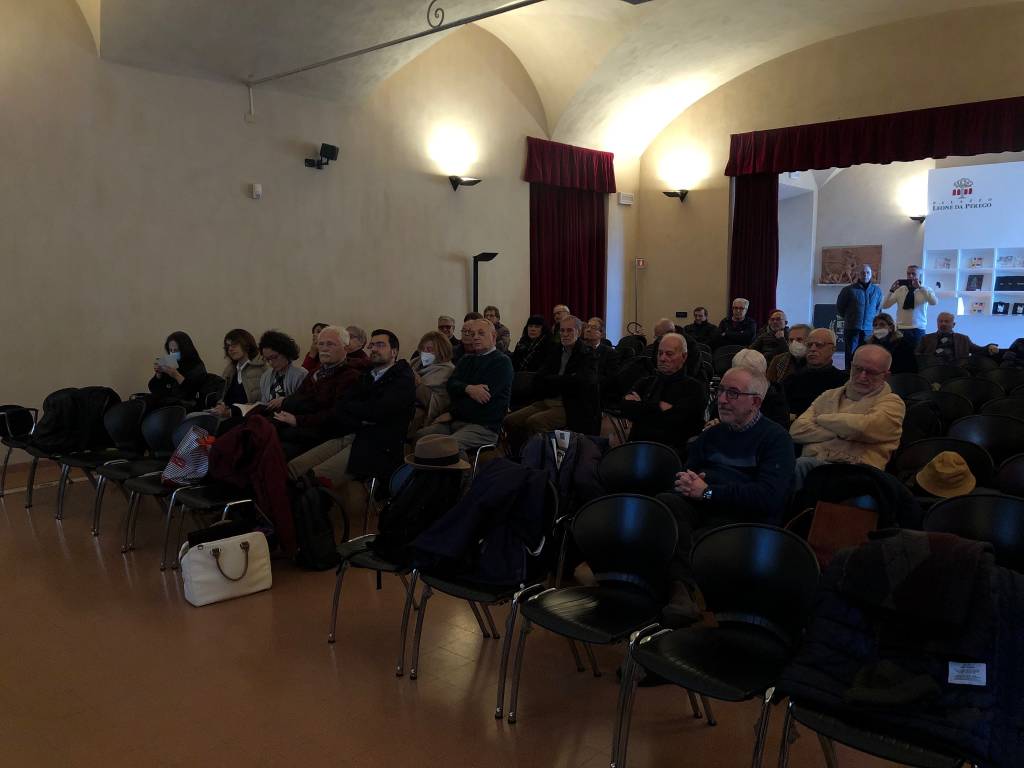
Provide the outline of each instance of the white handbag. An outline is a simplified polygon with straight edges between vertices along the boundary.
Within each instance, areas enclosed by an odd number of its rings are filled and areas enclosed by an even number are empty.
[[[269,589],[272,585],[271,566],[268,543],[263,532],[251,532],[245,534],[200,544],[190,547],[188,543],[183,544],[179,554],[180,567],[186,600],[197,607],[238,597]]]

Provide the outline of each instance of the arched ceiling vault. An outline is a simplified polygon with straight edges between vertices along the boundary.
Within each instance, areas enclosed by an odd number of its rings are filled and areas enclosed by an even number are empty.
[[[674,118],[697,100],[737,76],[776,57],[835,36],[911,18],[993,4],[992,0],[691,0],[652,0],[637,6],[621,0],[548,0],[477,23],[512,49],[532,79],[545,109],[549,135],[556,140],[614,151],[619,157],[636,158]],[[427,28],[427,0],[132,0],[77,0],[105,59],[147,68],[200,77],[242,81],[286,70]],[[353,103],[365,98],[377,85],[450,32],[446,32],[272,83],[267,86]],[[448,21],[490,10],[501,0],[438,0]]]

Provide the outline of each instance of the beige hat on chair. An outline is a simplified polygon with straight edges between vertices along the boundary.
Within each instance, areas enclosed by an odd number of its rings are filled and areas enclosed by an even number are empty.
[[[469,463],[461,458],[457,441],[451,436],[439,435],[427,435],[419,439],[415,445],[414,454],[405,458],[405,462],[418,469],[431,470],[453,470],[464,471],[470,468]]]
[[[924,467],[915,475],[916,484],[933,496],[947,498],[969,494],[976,487],[976,480],[965,461],[958,453],[951,451],[943,451],[938,454]]]

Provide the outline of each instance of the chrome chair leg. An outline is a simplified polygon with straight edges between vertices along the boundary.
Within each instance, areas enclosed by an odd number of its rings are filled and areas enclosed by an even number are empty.
[[[397,574],[407,593],[409,589],[409,581],[404,573],[399,573]],[[412,602],[412,611],[419,611],[419,605],[414,595]],[[378,584],[380,577],[380,572],[378,572]]]
[[[838,764],[832,740],[822,734],[817,734],[819,741],[825,760],[826,768],[838,768]]]
[[[491,636],[490,633],[484,624],[479,611],[476,605],[473,601],[467,601],[472,611],[481,632],[484,638],[488,640]]]
[[[93,516],[92,529],[92,535],[95,537],[99,535],[99,522],[103,499],[108,481],[108,477],[100,475],[98,482],[95,495]]]
[[[175,554],[174,562],[172,565],[172,570],[180,570],[180,562],[179,555],[182,543],[185,518],[187,510],[184,504],[179,504],[179,510],[178,525],[176,533],[174,550]],[[195,516],[193,513],[193,522],[195,522]]]
[[[69,477],[71,470],[71,466],[66,464],[62,464],[60,478],[58,482],[58,487],[55,520],[59,521],[63,521],[64,506],[66,494],[69,486]]]
[[[166,510],[163,543],[161,554],[160,570],[165,571],[168,558],[167,551],[170,538],[170,530],[175,508],[178,504],[177,499],[177,494],[185,487],[175,489],[170,498]],[[185,512],[183,508],[180,511],[181,516],[184,517]]]
[[[504,696],[507,677],[509,657],[516,623],[518,616],[521,602],[532,594],[541,590],[541,585],[533,585],[520,591],[514,595],[506,622],[505,636],[503,640],[498,683],[497,701],[494,718],[499,720],[503,717],[504,701]]]
[[[615,719],[613,727],[613,737],[610,764],[611,768],[620,768],[624,763],[624,756],[622,746],[624,730],[628,731],[628,724],[625,718],[629,708],[627,703],[629,699],[635,695],[638,668],[632,657],[632,649],[633,643],[631,642],[623,664],[619,695]]]
[[[429,584],[425,584],[421,592],[420,605],[417,617],[413,643],[413,648],[411,661],[409,679],[413,680],[417,679],[419,654],[423,623],[424,621],[428,602],[433,593]]]
[[[372,477],[369,484],[367,503],[364,510],[363,535],[367,534],[371,506],[373,505],[377,486],[377,477]]]
[[[3,498],[6,488],[6,480],[9,461],[13,451],[13,446],[8,446],[0,473],[0,498]]]
[[[382,573],[379,569],[376,572],[376,583],[375,587],[377,591],[382,591]]]
[[[34,482],[39,461],[39,457],[33,457],[30,467],[27,480],[25,502],[25,509],[29,509],[32,507],[33,501]]]
[[[717,721],[714,716],[710,703],[705,695],[701,694],[700,699],[701,703],[705,712],[707,723],[710,726],[717,726]]]
[[[336,629],[340,598],[344,576],[349,566],[349,562],[346,558],[337,566],[336,582],[333,595],[331,617],[328,636],[328,643],[333,645],[336,641]]]
[[[129,545],[132,521],[133,521],[136,507],[140,500],[139,494],[132,492],[129,499],[128,509],[126,513],[124,528],[124,538],[121,550],[122,554],[129,552]]]
[[[752,768],[762,768],[763,762],[763,755],[771,712],[771,701],[774,695],[775,688],[772,686],[766,690],[763,696],[760,716],[757,725],[753,757],[752,758]]]
[[[702,715],[695,694],[691,691],[687,689],[687,693],[694,719],[701,719]]]
[[[585,669],[578,650],[575,641],[570,638],[566,638],[573,656],[577,672],[582,673]]]
[[[489,626],[492,639],[500,639],[500,635],[498,631],[494,620],[488,605],[481,603],[479,606]]]
[[[414,569],[411,573],[407,592],[400,633],[400,650],[396,667],[396,676],[401,677],[404,673],[405,650],[406,644],[407,632],[414,592],[419,576],[418,570]]]
[[[793,704],[791,699],[787,704],[782,731],[778,759],[777,768],[788,768],[789,762],[790,736],[793,723],[792,708]]]
[[[511,696],[507,719],[508,724],[515,724],[517,720],[517,709],[519,689],[523,661],[527,636],[531,630],[532,626],[530,621],[524,617],[519,635],[515,662],[513,671],[513,675]]]
[[[601,677],[601,673],[595,656],[592,648],[589,643],[583,643],[584,649],[588,657],[589,662],[591,666],[592,672],[595,678]]]
[[[481,446],[476,449],[472,466],[471,478],[475,477],[477,473],[481,453],[488,450],[493,450],[497,448],[497,444],[493,443],[489,443]]]

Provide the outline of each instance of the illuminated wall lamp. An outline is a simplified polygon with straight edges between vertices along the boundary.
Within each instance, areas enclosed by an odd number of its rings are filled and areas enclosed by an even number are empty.
[[[678,198],[681,203],[684,202],[689,190],[683,189],[678,190],[663,191],[663,194],[667,197],[674,198]]]
[[[460,186],[474,186],[480,183],[483,179],[474,177],[452,175],[448,177],[448,179],[452,187],[456,192]]]
[[[924,223],[927,217],[926,213],[921,215],[916,215],[908,217],[914,221],[920,223]]]

